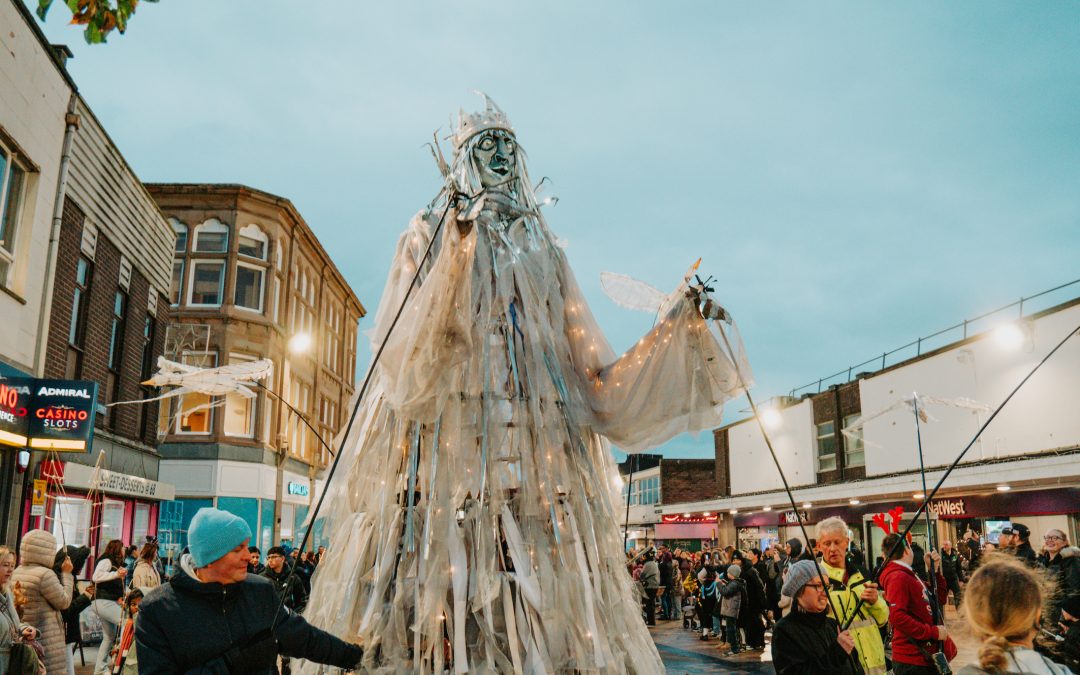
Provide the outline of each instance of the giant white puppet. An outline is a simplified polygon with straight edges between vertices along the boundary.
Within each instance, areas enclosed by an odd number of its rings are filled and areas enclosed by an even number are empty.
[[[484,112],[459,116],[451,164],[439,163],[446,181],[436,199],[413,219],[399,242],[373,330],[373,351],[385,346],[351,432],[343,441],[342,465],[326,496],[330,551],[316,573],[306,616],[313,624],[365,645],[364,671],[380,673],[565,673],[660,673],[662,664],[641,618],[641,604],[626,569],[616,505],[619,479],[608,441],[631,453],[650,448],[682,432],[710,428],[720,424],[722,403],[739,394],[748,372],[731,319],[686,280],[662,305],[654,328],[623,356],[615,356],[594,320],[557,241],[541,213],[514,130],[501,110],[488,100]],[[404,301],[400,322],[388,336],[389,327]],[[408,293],[418,266],[421,270],[417,287]]]

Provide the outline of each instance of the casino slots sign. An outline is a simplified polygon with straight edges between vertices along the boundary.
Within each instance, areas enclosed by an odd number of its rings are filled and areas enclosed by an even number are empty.
[[[17,447],[64,452],[86,452],[91,442],[94,424],[98,386],[96,382],[19,378],[11,378],[0,382],[0,443]]]

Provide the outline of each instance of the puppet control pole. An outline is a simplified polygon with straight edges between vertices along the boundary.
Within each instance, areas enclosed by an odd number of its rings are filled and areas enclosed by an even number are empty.
[[[802,534],[809,550],[810,540],[785,474],[781,466],[769,436],[762,421],[738,364],[738,359],[732,347],[724,329],[721,321],[717,321],[717,327],[730,357],[740,386],[744,391],[756,422],[776,467]],[[836,610],[830,588],[830,584],[819,564],[816,563],[816,556],[812,559],[834,615],[838,617],[843,615]],[[849,658],[853,658],[849,652]],[[797,601],[793,598],[793,602]]]
[[[944,612],[938,600],[937,573],[933,553],[936,549],[936,538],[929,510],[924,508],[927,532],[927,550],[929,554],[929,567],[928,571],[929,585],[928,592],[932,615],[937,625],[944,625]],[[919,416],[918,397],[917,392],[913,392],[913,407],[916,430],[917,446],[924,504],[928,503],[925,466],[923,449],[921,439],[921,420]],[[939,640],[939,651],[943,648]]]
[[[1015,395],[1040,368],[1071,338],[1080,331],[1080,325],[1073,329],[1048,353],[1035,366],[1017,385],[990,415],[973,437],[943,474],[931,492],[926,494],[922,503],[911,520],[892,547],[883,556],[882,561],[875,570],[873,577],[878,578],[882,569],[886,563],[894,554],[898,546],[905,541],[909,532],[952,472],[990,424]],[[847,629],[851,622],[850,619],[842,628]],[[856,607],[857,611],[862,604],[861,598]]]
[[[311,523],[314,523],[329,491],[329,486],[342,457],[342,451],[357,417],[363,399],[381,356],[397,324],[416,285],[424,265],[430,256],[435,242],[442,229],[451,207],[460,195],[451,187],[447,192],[447,202],[436,227],[432,233],[427,247],[417,266],[411,282],[391,323],[370,365],[357,396],[347,424],[325,482],[324,488],[310,517]],[[282,612],[287,594],[283,593],[275,613],[272,628],[276,628]],[[299,564],[292,566],[284,587],[289,588]],[[306,545],[313,527],[308,527],[299,547],[302,552]]]
[[[630,464],[630,473],[626,485],[627,489],[626,512],[624,524],[624,537],[623,548],[625,553],[628,536],[628,525],[631,501],[633,475],[635,467],[639,462],[634,460],[638,460],[638,455],[627,456]]]

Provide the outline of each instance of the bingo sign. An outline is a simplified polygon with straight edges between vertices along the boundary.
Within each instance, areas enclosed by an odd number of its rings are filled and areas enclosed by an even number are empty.
[[[28,426],[32,395],[35,380],[31,378],[9,378],[0,381],[0,444],[22,448],[28,445]]]
[[[30,408],[28,429],[29,445],[33,449],[67,452],[86,452],[90,444],[94,424],[98,387],[97,382],[87,381],[36,380],[32,404]]]
[[[0,381],[0,444],[23,448],[64,452],[86,452],[91,442],[94,425],[98,385],[91,381],[50,380],[27,378],[10,378]]]

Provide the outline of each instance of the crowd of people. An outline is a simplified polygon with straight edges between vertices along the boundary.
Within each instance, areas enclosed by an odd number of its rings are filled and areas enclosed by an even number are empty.
[[[643,598],[643,620],[652,625],[660,620],[681,620],[685,629],[699,632],[701,641],[714,640],[723,656],[766,649],[766,632],[771,629],[771,658],[777,673],[891,673],[911,675],[948,672],[958,650],[945,621],[945,606],[951,602],[962,613],[980,644],[977,662],[959,671],[966,673],[1044,673],[1056,675],[1080,671],[1080,549],[1071,546],[1065,533],[1054,528],[1045,533],[1041,549],[1032,546],[1030,529],[1015,522],[994,541],[985,544],[975,532],[967,532],[954,548],[950,540],[929,551],[895,533],[885,537],[871,569],[867,557],[852,541],[847,524],[837,517],[819,522],[807,548],[799,538],[761,550],[730,547],[692,551],[662,546],[628,553],[627,569],[638,584]]]
[[[289,673],[287,656],[310,656],[350,668],[359,660],[359,649],[308,626],[300,616],[307,603],[311,579],[326,550],[320,546],[317,552],[301,552],[285,545],[270,547],[264,561],[258,547],[249,546],[251,535],[244,520],[215,508],[196,515],[189,532],[189,544],[171,577],[154,538],[149,537],[141,547],[127,546],[120,540],[109,541],[99,553],[91,569],[86,564],[92,553],[88,547],[59,546],[52,532],[31,529],[21,540],[18,554],[3,546],[0,552],[0,673],[67,674],[74,675],[74,649],[83,642],[81,615],[89,609],[100,623],[102,636],[94,666],[94,675],[187,672],[171,657],[158,662],[159,654],[147,654],[141,669],[137,636],[142,609],[162,606],[161,596],[174,594],[173,585],[205,592],[224,592],[229,583],[260,600],[260,618],[244,623],[253,627],[265,623],[275,645],[283,639],[288,645],[278,671],[276,646],[272,648],[273,672]],[[201,576],[234,552],[238,548],[244,577],[261,579],[252,591],[238,573],[202,582]],[[246,668],[246,644],[238,647],[226,672],[265,672]],[[194,607],[188,606],[184,622],[195,618]],[[183,631],[173,626],[167,644]],[[206,642],[201,632],[188,641]],[[205,565],[198,565],[192,557],[197,551]],[[278,604],[285,606],[282,615],[274,614]],[[78,580],[84,572],[89,578]]]

